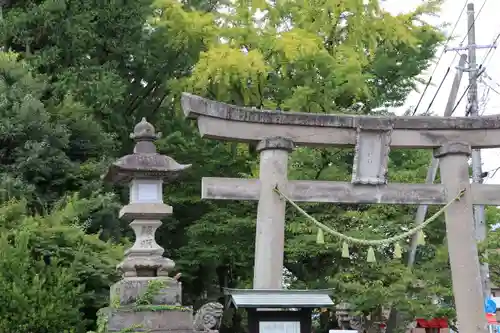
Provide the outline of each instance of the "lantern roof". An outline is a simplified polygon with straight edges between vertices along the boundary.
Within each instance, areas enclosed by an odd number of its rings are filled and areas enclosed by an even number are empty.
[[[134,128],[134,132],[129,135],[136,142],[133,153],[120,158],[109,167],[107,173],[103,176],[103,180],[115,183],[129,182],[136,178],[171,180],[176,178],[180,172],[192,166],[189,164],[181,164],[177,162],[171,157],[157,153],[154,141],[161,137],[161,133],[156,133],[154,126],[147,121],[146,118],[143,118]]]

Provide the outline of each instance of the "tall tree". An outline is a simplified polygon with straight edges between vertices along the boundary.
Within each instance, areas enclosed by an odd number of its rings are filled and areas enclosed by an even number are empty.
[[[351,1],[280,2],[234,1],[217,17],[217,39],[211,42],[186,81],[187,89],[210,98],[239,105],[293,111],[328,113],[368,113],[377,108],[399,105],[413,88],[420,73],[427,67],[442,36],[439,31],[422,20],[422,15],[437,11],[438,1],[429,1],[412,12],[394,16],[381,9],[378,1]],[[339,297],[352,303],[367,315],[373,315],[395,302],[410,313],[424,315],[440,310],[428,300],[429,293],[449,299],[449,290],[446,280],[448,271],[444,269],[442,277],[433,276],[426,289],[412,289],[416,279],[422,280],[424,269],[408,273],[402,262],[394,262],[388,249],[379,249],[379,264],[365,265],[362,249],[353,249],[358,262],[350,262],[340,257],[340,243],[334,239],[331,247],[319,247],[313,243],[315,229],[294,211],[288,210],[286,266],[296,278],[295,284],[310,287],[336,286]],[[239,286],[248,285],[251,277],[253,240],[243,236],[252,230],[255,209],[252,204],[207,204],[222,208],[209,210],[188,228],[189,247],[182,248],[185,268],[195,275],[205,274],[209,271],[223,272],[221,278],[215,278],[205,290],[229,281]],[[312,214],[341,231],[364,238],[386,238],[410,227],[414,207],[303,205]],[[352,151],[336,149],[323,150],[299,148],[291,156],[290,179],[346,180],[352,170]],[[422,180],[430,155],[426,152],[395,151],[391,155],[391,179],[404,182]],[[442,248],[444,234],[442,223],[431,231],[432,244],[421,254],[437,260],[436,251]],[[256,157],[243,145],[219,144],[224,147],[232,146],[234,156]],[[234,172],[256,177],[256,164],[250,163]],[[419,296],[414,302],[408,295]],[[229,241],[224,243],[224,234]]]
[[[203,141],[195,136],[195,128],[179,117],[175,96],[180,88],[176,81],[189,74],[208,41],[215,38],[214,17],[205,13],[215,9],[217,3],[202,1],[172,2],[172,6],[165,6],[160,2],[153,7],[152,1],[85,3],[78,1],[30,0],[4,3],[0,23],[0,38],[4,51],[0,53],[1,71],[0,97],[3,102],[0,106],[0,138],[2,145],[1,202],[15,198],[26,200],[30,215],[45,215],[52,211],[65,196],[74,192],[89,203],[84,213],[75,218],[75,224],[85,227],[79,237],[101,231],[100,238],[117,240],[130,229],[117,220],[117,207],[128,200],[120,187],[113,189],[103,184],[99,177],[113,158],[132,152],[132,143],[128,135],[139,118],[145,116],[167,135],[160,144],[162,153],[170,153],[180,160],[195,162],[197,166],[187,177],[184,194],[180,187],[178,197],[171,188],[166,198],[176,206],[176,216],[166,221],[161,237],[169,255],[186,240],[182,236],[184,229],[205,211],[205,203],[199,203],[199,178],[202,172],[203,156],[213,156],[227,162],[227,167],[220,172],[236,169],[231,167],[232,149]],[[90,296],[92,290],[98,299],[86,305],[86,319],[94,317],[96,308],[103,304],[103,288],[100,279],[97,284],[88,284]],[[210,167],[215,171],[220,163],[217,159]],[[99,256],[99,247],[88,251]],[[113,256],[105,254],[112,268]],[[110,278],[107,270],[101,279]],[[111,195],[114,189],[120,196]],[[71,240],[71,229],[66,236]]]
[[[9,101],[0,105],[1,139],[7,150],[1,155],[6,197],[26,197],[35,211],[48,210],[69,192],[77,191],[90,203],[86,212],[78,217],[79,225],[89,217],[88,234],[103,229],[102,237],[118,239],[127,229],[116,220],[117,199],[108,193],[98,177],[110,160],[132,151],[128,133],[139,118],[145,116],[165,135],[159,142],[159,150],[193,166],[181,180],[167,187],[165,200],[174,206],[174,215],[166,220],[159,232],[161,243],[182,269],[187,303],[197,303],[206,297],[219,297],[223,286],[250,286],[253,262],[253,239],[255,203],[222,203],[199,201],[200,177],[205,176],[257,176],[256,157],[250,146],[201,140],[194,126],[183,119],[178,102],[179,92],[186,90],[230,103],[288,111],[369,113],[376,108],[400,105],[409,91],[413,89],[418,75],[428,64],[442,36],[435,28],[422,21],[423,14],[435,12],[438,1],[430,1],[410,13],[394,16],[382,10],[378,1],[336,0],[269,2],[263,1],[178,1],[174,0],[113,2],[94,4],[75,1],[38,0],[13,2],[3,8],[0,32],[2,44],[18,54],[3,53],[1,95]],[[314,244],[314,228],[291,209],[288,213],[286,266],[295,275],[295,286],[328,287],[335,283],[341,298],[350,302],[366,313],[376,313],[391,300],[412,314],[425,314],[436,307],[423,308],[427,293],[447,297],[446,270],[430,279],[428,292],[413,286],[415,279],[426,280],[425,272],[432,267],[447,266],[443,248],[443,225],[436,222],[428,233],[428,245],[422,249],[416,270],[411,274],[405,271],[401,263],[392,260],[388,249],[379,249],[378,263],[368,267],[362,260],[364,249],[351,249],[359,261],[349,262],[340,257],[339,243],[331,238],[328,249]],[[318,205],[303,205],[307,210],[340,231],[367,238],[384,238],[399,232],[410,225],[413,208]],[[319,150],[301,148],[293,153],[290,174],[291,179],[344,180],[351,173],[352,151],[338,149]],[[424,176],[429,153],[398,151],[391,154],[391,179],[401,181],[417,181]],[[405,300],[404,294],[421,296],[414,301]]]

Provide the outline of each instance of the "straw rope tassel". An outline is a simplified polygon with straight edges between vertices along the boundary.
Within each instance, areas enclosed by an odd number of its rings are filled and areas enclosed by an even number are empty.
[[[316,242],[318,244],[325,244],[324,236],[324,232],[323,229],[319,228],[318,227]]]
[[[350,258],[349,247],[347,242],[345,240],[342,245],[342,255],[341,253],[342,258]]]
[[[371,245],[368,249],[367,258],[367,262],[374,263],[376,262],[376,259],[374,250],[372,246]]]
[[[422,230],[428,225],[439,217],[454,202],[459,200],[465,194],[465,189],[463,189],[457,194],[458,195],[445,205],[437,212],[419,225],[407,231],[389,238],[376,240],[371,240],[355,238],[344,234],[323,224],[307,213],[302,208],[280,191],[277,185],[273,190],[278,194],[295,208],[304,216],[312,222],[318,227],[317,242],[323,245],[324,241],[324,232],[328,232],[330,234],[343,240],[342,253],[342,257],[347,258],[349,257],[349,253],[348,242],[351,243],[369,246],[367,257],[367,262],[376,262],[375,252],[373,246],[378,246],[394,244],[394,258],[400,258],[402,254],[402,250],[399,242],[410,236],[417,234],[419,244],[425,244],[425,237]]]
[[[399,242],[395,243],[394,248],[393,257],[396,259],[400,259],[402,256],[402,249],[399,243],[397,243]]]

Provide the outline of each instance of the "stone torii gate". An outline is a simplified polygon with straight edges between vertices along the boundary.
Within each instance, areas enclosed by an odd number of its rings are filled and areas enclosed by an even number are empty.
[[[500,117],[463,118],[419,117],[385,117],[277,112],[253,109],[225,104],[185,93],[182,97],[182,107],[187,117],[197,119],[199,131],[203,137],[221,140],[258,143],[257,150],[260,154],[260,168],[259,179],[221,178],[202,178],[202,198],[224,200],[258,200],[255,253],[254,289],[280,289],[282,281],[284,241],[285,203],[273,189],[277,186],[292,200],[301,202],[410,204],[442,205],[452,200],[460,191],[466,190],[461,199],[453,203],[445,212],[448,243],[454,295],[460,333],[487,333],[479,268],[479,262],[473,226],[473,204],[500,205],[500,185],[469,184],[468,159],[472,148],[487,148],[500,147]],[[355,156],[351,182],[319,181],[288,181],[287,176],[287,158],[295,145],[320,147],[325,146],[355,146]],[[440,159],[441,184],[387,184],[387,172],[388,154],[391,147],[434,149],[434,156]]]

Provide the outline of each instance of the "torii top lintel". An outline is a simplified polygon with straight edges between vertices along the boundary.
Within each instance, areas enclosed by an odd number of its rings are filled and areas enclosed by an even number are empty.
[[[182,101],[182,107],[186,117],[197,119],[200,132],[202,136],[221,140],[245,142],[257,142],[268,137],[282,137],[290,139],[297,145],[314,146],[350,146],[356,144],[357,130],[390,132],[390,147],[435,148],[451,141],[467,142],[472,148],[493,148],[500,147],[500,116],[474,117],[395,116],[370,116],[331,114],[317,114],[260,110],[232,105],[207,99],[183,92]]]

